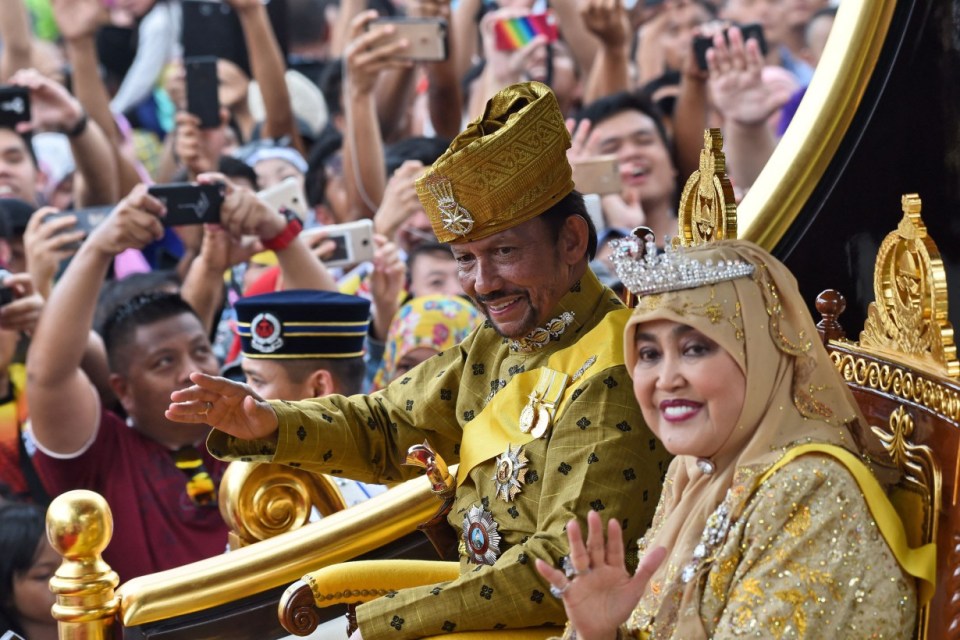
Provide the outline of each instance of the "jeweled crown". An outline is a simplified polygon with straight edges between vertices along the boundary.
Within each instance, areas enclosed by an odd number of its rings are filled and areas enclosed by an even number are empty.
[[[658,253],[653,233],[647,233],[643,239],[635,235],[612,241],[613,253],[611,257],[620,280],[634,295],[639,296],[695,288],[752,275],[755,269],[753,264],[740,260],[699,260],[688,255],[688,251],[682,247],[674,247],[667,241],[665,253]]]

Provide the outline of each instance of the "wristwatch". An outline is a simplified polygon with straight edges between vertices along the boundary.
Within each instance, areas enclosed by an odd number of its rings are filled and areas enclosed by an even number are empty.
[[[287,223],[283,230],[278,234],[272,238],[267,240],[262,240],[263,246],[267,249],[277,252],[284,250],[299,234],[303,228],[302,222],[295,212],[289,209],[283,209],[282,212],[286,219]]]

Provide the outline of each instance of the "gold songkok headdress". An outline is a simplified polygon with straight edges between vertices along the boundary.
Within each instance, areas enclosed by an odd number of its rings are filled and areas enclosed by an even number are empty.
[[[449,148],[416,182],[417,194],[429,217],[438,240],[442,242],[460,242],[477,240],[517,225],[541,214],[573,190],[572,170],[566,156],[570,138],[555,96],[547,86],[536,81],[510,85],[488,100],[484,113],[452,141]]]
[[[642,241],[635,235],[612,241],[613,252],[611,256],[616,272],[626,288],[638,297],[705,286],[752,275],[756,266],[743,260],[698,260],[688,255],[686,249],[681,246],[674,247],[667,241],[664,253],[658,253],[653,234],[649,232]]]

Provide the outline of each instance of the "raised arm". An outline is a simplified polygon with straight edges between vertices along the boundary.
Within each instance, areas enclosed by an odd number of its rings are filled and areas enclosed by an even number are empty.
[[[83,243],[51,294],[33,337],[27,357],[28,393],[33,433],[39,443],[48,451],[60,454],[75,454],[95,435],[99,414],[99,400],[87,375],[81,367],[87,347],[99,290],[114,256],[129,248],[140,248],[163,236],[163,228],[159,218],[163,211],[161,203],[146,193],[146,186],[137,187],[115,207],[109,216]]]
[[[739,29],[733,26],[729,31],[729,47],[721,34],[715,35],[713,48],[708,51],[709,88],[714,104],[724,119],[724,144],[730,178],[736,190],[743,193],[750,188],[774,150],[777,140],[768,124],[768,119],[787,102],[790,96],[787,91],[767,85],[761,77],[764,63],[757,41],[751,39],[745,43]]]
[[[305,156],[306,152],[298,130],[284,76],[286,69],[281,50],[270,22],[265,4],[260,0],[227,0],[239,16],[249,56],[253,78],[259,84],[263,98],[266,117],[262,133],[264,137],[278,138],[289,136],[293,147]]]
[[[374,11],[365,11],[357,16],[351,24],[352,38],[345,52],[344,102],[346,119],[343,150],[344,179],[347,184],[350,219],[371,218],[382,200],[386,181],[382,136],[377,114],[374,90],[381,70],[409,67],[411,62],[393,57],[406,46],[402,43],[384,44],[385,38],[393,32],[393,26],[387,25],[366,31],[366,27],[378,14]]]
[[[141,180],[135,168],[120,152],[121,136],[110,109],[109,96],[101,78],[95,40],[95,35],[106,16],[102,2],[98,0],[51,0],[58,27],[64,40],[67,57],[72,69],[72,83],[75,94],[91,120],[97,124],[111,142],[118,173],[119,193],[128,193]]]
[[[2,42],[2,51],[0,51],[0,82],[6,82],[17,70],[32,67],[31,30],[28,12],[24,0],[8,0],[0,4],[0,42]]]
[[[63,87],[32,69],[16,72],[10,82],[30,89],[31,119],[29,129],[35,131],[57,131],[67,134],[78,173],[82,176],[80,193],[74,193],[78,206],[115,203],[119,197],[116,164],[117,158],[106,135],[96,122],[90,121],[80,102]]]
[[[619,0],[584,0],[581,5],[580,14],[586,27],[600,41],[590,71],[583,101],[585,105],[601,97],[630,89],[629,68],[629,52],[630,38],[628,14]]]

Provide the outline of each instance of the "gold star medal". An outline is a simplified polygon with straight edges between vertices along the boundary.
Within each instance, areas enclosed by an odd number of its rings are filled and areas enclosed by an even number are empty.
[[[528,460],[520,445],[514,452],[512,445],[508,444],[507,450],[497,458],[495,470],[493,477],[497,497],[507,502],[511,502],[516,495],[520,493],[525,474],[521,475],[521,471],[526,467]]]

